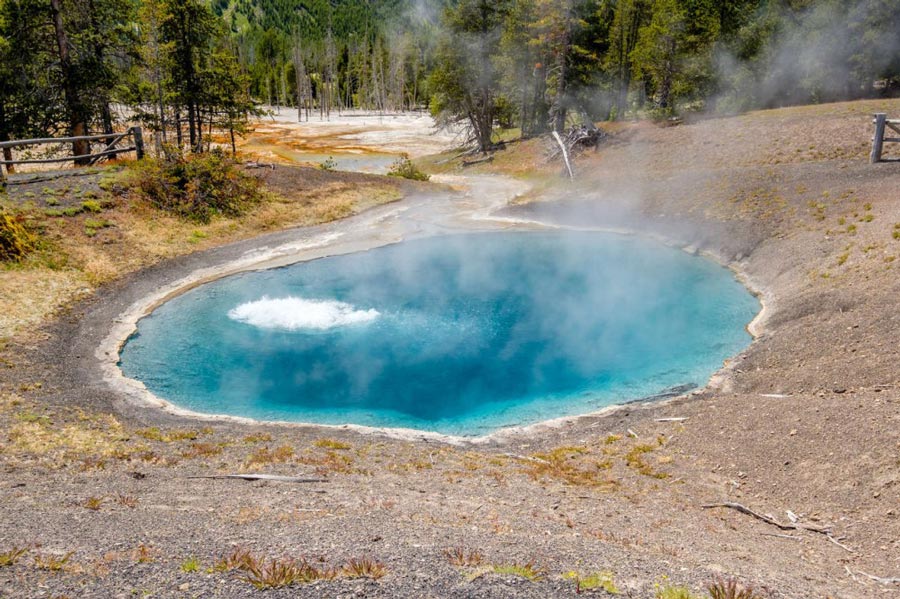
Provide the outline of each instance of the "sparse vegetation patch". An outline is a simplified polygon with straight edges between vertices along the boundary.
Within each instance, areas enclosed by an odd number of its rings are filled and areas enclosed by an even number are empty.
[[[171,153],[164,159],[139,161],[128,170],[124,180],[127,186],[140,197],[159,209],[186,219],[206,224],[219,215],[232,217],[239,216],[262,200],[263,194],[260,183],[257,179],[240,171],[234,161],[221,152],[214,151],[207,154],[184,156],[177,152]]]

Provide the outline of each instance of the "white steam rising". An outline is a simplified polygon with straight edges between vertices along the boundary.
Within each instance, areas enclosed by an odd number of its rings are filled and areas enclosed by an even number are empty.
[[[261,299],[242,304],[229,311],[228,315],[230,319],[266,329],[277,329],[293,331],[306,329],[325,330],[337,327],[373,321],[381,315],[376,309],[360,310],[348,303],[331,300],[311,300],[295,297],[288,297],[271,299],[265,296]]]

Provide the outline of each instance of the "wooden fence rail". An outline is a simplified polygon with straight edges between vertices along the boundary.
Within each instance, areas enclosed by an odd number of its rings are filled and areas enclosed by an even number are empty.
[[[0,142],[0,150],[38,145],[74,143],[80,141],[88,142],[95,141],[101,141],[105,144],[101,151],[74,156],[69,156],[58,158],[0,159],[0,184],[5,183],[4,166],[20,164],[41,164],[67,162],[90,165],[105,157],[134,151],[138,160],[144,158],[144,148],[142,128],[135,126],[120,133],[73,137],[29,139]],[[130,138],[132,144],[125,146],[117,145]]]
[[[900,136],[900,120],[887,119],[886,113],[876,113],[873,122],[875,125],[875,134],[873,140],[873,146],[870,159],[872,163],[879,163],[882,159],[883,147],[884,143],[900,143],[900,137],[885,137],[888,128]]]

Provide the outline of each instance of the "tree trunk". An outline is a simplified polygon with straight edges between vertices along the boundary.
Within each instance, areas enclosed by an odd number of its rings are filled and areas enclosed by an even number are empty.
[[[1,100],[0,102],[0,142],[5,141],[10,141],[10,138],[5,113],[5,108]],[[3,148],[3,159],[6,161],[11,161],[13,157],[11,148]],[[11,174],[15,173],[15,166],[7,163],[6,168],[7,173]],[[2,172],[0,172],[0,180],[2,180]]]
[[[189,135],[189,140],[192,152],[198,152],[197,141],[197,118],[196,107],[192,99],[188,103],[188,113]]]
[[[74,75],[69,52],[69,41],[63,25],[62,16],[60,8],[60,0],[50,0],[51,9],[63,79],[65,101],[69,118],[70,132],[73,137],[83,136],[87,134],[87,126],[84,108],[74,80]],[[90,152],[90,143],[83,140],[73,141],[73,155],[82,156]],[[77,166],[90,164],[90,158],[79,158],[74,161]]]
[[[94,55],[97,62],[98,68],[102,68],[102,66],[105,61],[105,46],[99,40],[106,39],[101,31],[99,23],[97,22],[96,11],[93,0],[89,0],[88,4],[91,26],[95,40],[93,46]],[[108,96],[105,90],[100,93],[102,94],[100,110],[103,129],[103,133],[113,134],[113,126],[110,105]],[[107,139],[103,143],[110,143]]]
[[[568,105],[567,94],[568,58],[570,39],[570,31],[569,16],[567,13],[566,18],[566,22],[557,56],[557,64],[558,80],[556,93],[552,110],[553,124],[553,130],[560,133],[564,130],[566,120]]]
[[[183,139],[182,124],[180,108],[176,108],[174,114],[175,119],[176,135],[176,140],[179,152],[181,152],[183,147]]]

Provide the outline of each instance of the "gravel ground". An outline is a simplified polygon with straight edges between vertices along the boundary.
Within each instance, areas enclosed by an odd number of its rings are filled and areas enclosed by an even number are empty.
[[[900,586],[884,579],[900,576],[900,368],[900,281],[896,259],[900,252],[900,169],[896,163],[867,165],[868,114],[878,108],[900,113],[896,100],[775,111],[663,129],[640,125],[626,128],[597,153],[579,158],[580,185],[545,194],[540,202],[509,208],[506,214],[587,227],[642,230],[730,264],[762,294],[766,307],[754,345],[728,363],[707,389],[671,401],[640,404],[471,444],[451,444],[334,429],[212,422],[182,417],[132,403],[102,382],[92,353],[115,319],[131,302],[200,267],[228,262],[252,248],[325,230],[289,231],[172,260],[108,285],[46,326],[49,341],[6,347],[0,404],[2,478],[0,485],[0,597],[565,597],[607,591],[582,589],[571,577],[607,573],[622,596],[652,598],[661,587],[686,586],[699,596],[709,582],[732,576],[773,598],[895,596]],[[251,584],[252,568],[233,568],[236,547],[266,564],[302,560],[335,576],[261,592]],[[300,475],[326,482],[299,483],[192,478],[234,472]],[[795,514],[799,528],[783,529],[732,508],[702,506],[733,501],[788,526]],[[3,566],[4,554],[16,547],[27,550],[13,565]],[[502,159],[540,162],[540,157],[510,154]],[[413,208],[424,200],[413,195],[400,204]]]

